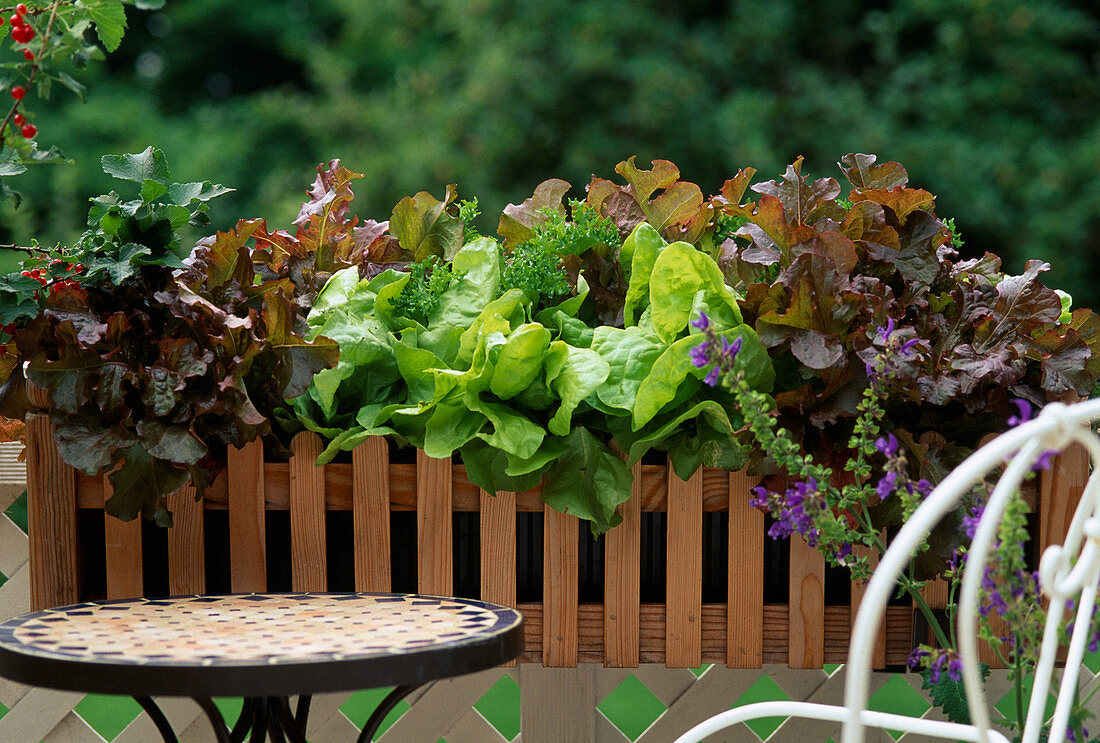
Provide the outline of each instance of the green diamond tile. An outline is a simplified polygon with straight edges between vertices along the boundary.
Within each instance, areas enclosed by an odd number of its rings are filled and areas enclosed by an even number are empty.
[[[107,741],[112,741],[142,712],[141,707],[131,697],[90,694],[74,707],[74,711],[94,730]]]
[[[27,494],[25,490],[8,508],[4,513],[25,533],[28,531],[27,522]]]
[[[384,688],[380,689],[364,690],[355,693],[339,708],[355,726],[362,728],[373,712],[391,690],[391,688]],[[402,716],[411,706],[406,702],[400,701],[383,720],[373,739],[375,740]]]
[[[868,709],[876,711],[893,713],[913,717],[921,717],[931,706],[924,696],[910,685],[902,674],[895,674],[868,699]],[[896,741],[903,733],[899,731],[886,730]]]
[[[1100,674],[1100,651],[1096,652],[1086,653],[1083,660],[1083,664],[1094,674]]]
[[[750,704],[769,701],[790,701],[790,696],[768,676],[761,676],[730,708],[734,708]],[[765,740],[774,733],[787,718],[783,717],[769,717],[746,721],[745,725],[762,740]]]
[[[520,686],[509,676],[505,675],[494,684],[478,701],[473,707],[507,740],[513,740],[520,732]]]
[[[1007,719],[1013,720],[1017,719],[1016,706],[1016,694],[1015,687],[1012,687],[993,707]],[[1030,701],[1033,680],[1029,677],[1024,679],[1022,686],[1022,708],[1025,715],[1029,705]],[[1056,699],[1054,695],[1049,693],[1045,713],[1047,718],[1053,715]]]
[[[822,669],[826,674],[828,676],[832,676],[837,670],[841,668],[843,664],[823,664]]]
[[[701,677],[711,666],[713,664],[705,663],[696,668],[690,669],[693,674],[697,677]]]
[[[2,586],[7,582],[8,578],[1,571],[0,573],[0,586]]]
[[[663,703],[641,682],[632,674],[627,677],[596,706],[600,712],[631,741],[635,740],[659,718],[667,709]]]
[[[214,700],[215,705],[219,710],[222,715],[224,720],[232,727],[239,716],[243,707],[243,698],[237,697],[235,698],[218,698]]]
[[[3,718],[9,710],[3,703],[0,703],[0,718]]]

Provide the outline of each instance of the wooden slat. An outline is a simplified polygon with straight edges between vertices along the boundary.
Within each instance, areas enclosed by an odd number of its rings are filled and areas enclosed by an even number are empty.
[[[666,666],[694,668],[701,664],[702,548],[702,467],[686,483],[676,475],[670,462],[668,468],[668,502],[666,570],[666,602],[669,613],[666,624]]]
[[[493,496],[482,490],[481,497],[480,530],[480,579],[482,600],[514,607],[516,603],[517,582],[516,571],[516,526],[515,493],[503,491]]]
[[[884,622],[875,637],[872,655],[872,669],[885,669],[886,661],[886,628]],[[851,616],[849,630],[854,626],[857,614],[866,592],[868,580],[852,580],[851,585]],[[853,555],[857,557],[864,556],[868,559],[872,573],[879,562],[879,554],[877,550],[861,545],[856,545],[853,549]]]
[[[116,599],[140,597],[144,594],[142,554],[141,514],[127,523],[109,515],[105,515],[104,524],[107,599]],[[105,496],[109,499],[113,491],[107,474],[103,474]]]
[[[542,659],[544,666],[573,667],[578,663],[578,637],[579,523],[576,517],[563,514],[545,505],[543,533],[543,596]]]
[[[427,456],[423,450],[417,449],[416,482],[417,497],[418,591],[426,594],[448,596],[453,592],[452,504],[452,476],[450,459],[437,459]]]
[[[764,513],[749,504],[750,489],[757,484],[758,478],[749,476],[746,471],[728,473],[729,490],[728,595],[726,664],[732,668],[760,668],[763,661],[763,585]]]
[[[230,536],[230,556],[231,590],[235,593],[264,592],[267,588],[266,565],[266,536],[264,502],[264,473],[262,440],[254,440],[240,449],[230,448],[228,452],[228,462],[226,479]]]
[[[483,600],[513,607],[517,604],[516,545],[516,525],[515,492],[500,491],[493,497],[483,490],[481,494],[480,533],[480,574],[481,596]],[[517,661],[506,662],[505,666],[515,666]]]
[[[353,462],[352,498],[353,502],[355,581],[357,591],[388,592],[392,589],[389,494],[389,448],[385,437],[375,436],[356,447],[352,452]]]
[[[73,468],[63,461],[53,440],[53,428],[46,413],[30,413],[26,416],[29,558],[31,575],[30,586],[30,604],[33,611],[78,602],[78,552],[76,512],[75,474]]]
[[[603,663],[603,605],[596,603],[579,604],[577,615],[578,663]],[[786,664],[788,660],[788,604],[765,604],[763,615],[763,664]],[[640,664],[664,664],[665,604],[642,604],[640,611]],[[849,645],[850,606],[825,606],[823,625],[824,643],[824,663],[843,663],[847,660]],[[906,606],[889,606],[886,611],[887,665],[903,665],[912,650],[912,610]],[[708,604],[702,606],[703,645],[702,660],[707,663],[726,663],[726,604]],[[520,603],[517,608],[524,614],[525,649],[520,662],[543,662],[543,623],[544,605],[540,603]]]
[[[1040,480],[1039,531],[1039,554],[1052,544],[1062,544],[1088,478],[1089,470],[1089,457],[1086,449],[1075,443],[1053,459],[1052,468],[1041,472]]]
[[[642,466],[639,461],[632,466],[632,486],[630,499],[617,508],[623,522],[610,530],[605,536],[604,579],[604,664],[608,667],[637,667],[639,660],[640,564],[640,541],[642,486]]]
[[[326,510],[353,510],[353,463],[331,463],[325,466]],[[389,468],[390,511],[416,511],[416,468],[414,464],[390,463]],[[642,512],[664,512],[667,507],[667,468],[662,465],[642,465]],[[287,462],[267,462],[264,466],[266,506],[268,510],[287,510],[289,506],[289,475]],[[704,470],[703,489],[703,512],[724,512],[728,506],[728,474],[725,470]],[[479,509],[479,488],[467,479],[464,466],[455,464],[452,471],[452,505],[454,511],[475,512]],[[77,507],[94,508],[103,506],[102,479],[76,473]],[[204,495],[204,509],[225,510],[227,500],[227,477],[223,475],[215,479]],[[543,507],[540,487],[517,493],[516,505],[519,512],[541,512]],[[1036,484],[1030,481],[1022,484],[1021,489],[1028,502],[1036,501]]]
[[[201,594],[205,592],[205,539],[202,502],[195,500],[195,487],[189,483],[167,498],[168,505],[173,514],[173,526],[168,531],[168,552],[169,590],[171,595]]]
[[[820,668],[824,661],[824,556],[816,549],[808,546],[804,538],[793,534],[790,539],[789,626],[788,645],[789,649],[788,666],[792,668]]]
[[[289,492],[291,541],[292,589],[297,592],[322,592],[327,590],[327,563],[325,521],[325,494],[324,467],[316,467],[316,460],[323,448],[320,438],[313,432],[302,432],[295,436],[291,444]]]

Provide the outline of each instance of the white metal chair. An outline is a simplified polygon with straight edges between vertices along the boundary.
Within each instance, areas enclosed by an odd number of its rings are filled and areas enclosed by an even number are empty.
[[[742,706],[707,719],[678,738],[674,743],[696,743],[734,724],[762,717],[798,717],[843,723],[842,743],[860,743],[867,727],[885,728],[940,738],[988,743],[1009,743],[1003,733],[990,729],[990,719],[980,674],[978,648],[978,614],[980,581],[1005,507],[1038,458],[1048,450],[1061,450],[1077,441],[1089,450],[1092,470],[1063,545],[1048,546],[1040,558],[1041,589],[1050,601],[1022,743],[1038,743],[1059,645],[1059,628],[1069,598],[1076,601],[1077,612],[1050,729],[1049,743],[1063,743],[1088,637],[1100,572],[1100,440],[1089,427],[1100,415],[1100,399],[1073,405],[1048,403],[1037,417],[1006,432],[973,453],[934,490],[901,529],[878,564],[860,606],[851,637],[875,638],[897,579],[923,538],[990,470],[1005,468],[990,497],[972,541],[960,591],[957,636],[972,725],[966,725],[867,710],[873,643],[853,642],[849,652],[844,707],[802,702],[768,702]]]

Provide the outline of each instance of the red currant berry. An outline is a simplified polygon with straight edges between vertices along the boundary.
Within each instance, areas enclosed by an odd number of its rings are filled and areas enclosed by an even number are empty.
[[[25,276],[26,277],[33,277],[31,272],[28,270],[23,270],[22,272],[21,270],[21,275]]]
[[[34,53],[29,49],[25,49],[23,53],[24,58],[29,61],[34,61],[35,57]]]
[[[28,25],[25,25],[22,30],[22,39],[19,43],[27,43],[34,39],[36,35],[36,32],[34,28]]]
[[[25,116],[17,113],[13,118],[14,124],[21,127],[26,121]]]
[[[74,268],[75,272],[79,274],[83,273],[85,271],[85,267],[81,264],[77,264]]]
[[[24,87],[18,85],[11,88],[11,96],[16,100],[21,100],[25,97],[26,91]]]
[[[23,126],[21,130],[22,136],[27,139],[33,139],[36,135],[38,131],[36,126],[28,123]]]
[[[22,26],[24,22],[23,17],[17,14],[13,14],[9,19],[9,21],[13,27],[18,27]]]
[[[16,12],[20,15],[27,15],[28,9],[25,3],[18,3],[16,6]]]

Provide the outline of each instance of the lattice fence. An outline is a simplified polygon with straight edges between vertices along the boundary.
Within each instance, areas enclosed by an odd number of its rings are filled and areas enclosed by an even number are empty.
[[[570,670],[525,663],[515,668],[492,670],[459,679],[438,682],[418,692],[394,712],[378,739],[384,743],[443,741],[447,743],[666,743],[695,722],[735,705],[788,698],[839,704],[843,693],[844,669],[836,665],[809,671],[776,666],[744,670],[709,665],[696,669],[668,669],[651,663],[634,669],[610,669],[589,663]],[[132,700],[28,688],[0,679],[0,743],[146,743],[160,739],[152,723]],[[0,620],[29,610],[29,573],[27,562],[25,476],[14,446],[0,444]],[[309,738],[312,743],[349,742],[386,690],[316,696],[312,706]],[[777,719],[760,721],[732,731],[722,740],[750,743],[814,743],[838,736],[836,726],[817,722]],[[876,674],[871,707],[922,716],[935,714],[919,691],[919,678],[909,674],[882,674]],[[213,738],[205,717],[191,700],[164,699],[159,702],[184,743],[206,743]],[[1007,712],[1012,692],[1002,671],[989,681],[988,694]],[[1100,653],[1089,656],[1083,684],[1094,684],[1100,670]],[[231,717],[239,707],[239,700],[221,700],[222,711]],[[868,741],[893,742],[890,734],[873,732]],[[1100,713],[1100,695],[1094,698],[1094,712]],[[916,743],[917,737],[905,736],[906,743]]]

